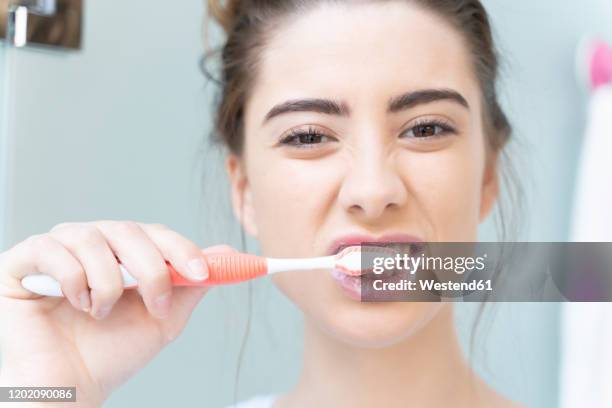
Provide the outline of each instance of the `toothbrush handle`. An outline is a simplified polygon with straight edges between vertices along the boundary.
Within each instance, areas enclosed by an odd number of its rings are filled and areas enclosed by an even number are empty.
[[[209,278],[202,282],[197,282],[191,281],[185,278],[176,271],[167,260],[166,263],[170,271],[171,279],[174,286],[206,286],[237,283],[266,275],[268,271],[266,258],[250,254],[212,254],[208,255],[204,255],[208,266]]]
[[[208,266],[209,278],[201,282],[190,281],[179,274],[173,266],[167,261],[166,262],[170,273],[171,281],[174,286],[208,286],[237,283],[266,275],[268,271],[266,258],[250,254],[210,254],[204,256]],[[63,296],[59,282],[47,275],[41,274],[28,275],[22,279],[22,286],[31,292],[45,296],[54,296],[59,297]],[[127,271],[123,265],[119,264],[122,275],[124,288],[129,289],[137,287],[137,282],[131,274]]]

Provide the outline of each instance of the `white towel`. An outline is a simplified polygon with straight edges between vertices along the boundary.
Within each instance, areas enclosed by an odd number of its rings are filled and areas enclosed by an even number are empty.
[[[594,92],[589,103],[588,121],[578,169],[571,237],[571,241],[600,241],[605,242],[612,241],[612,177],[612,85],[598,87]]]
[[[612,408],[612,303],[564,303],[562,309],[561,344],[560,408]],[[593,241],[612,242],[612,85],[598,87],[592,95],[589,103],[588,120],[577,175],[573,216],[571,229],[570,241],[583,242]]]

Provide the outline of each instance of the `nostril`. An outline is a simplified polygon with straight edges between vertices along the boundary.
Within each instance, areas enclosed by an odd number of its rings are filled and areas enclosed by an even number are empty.
[[[386,205],[386,209],[389,210],[393,210],[399,207],[399,204],[395,203],[396,202],[391,202]]]
[[[354,212],[363,212],[364,210],[361,206],[357,204],[354,204],[350,206],[349,211]]]

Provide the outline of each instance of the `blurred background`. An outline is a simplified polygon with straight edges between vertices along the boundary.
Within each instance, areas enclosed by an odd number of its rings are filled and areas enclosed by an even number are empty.
[[[91,0],[64,10],[64,25],[70,26],[70,36],[53,38],[54,45],[16,47],[0,41],[0,251],[33,234],[44,232],[60,222],[117,219],[164,223],[202,246],[226,242],[241,249],[240,230],[232,215],[220,151],[207,145],[211,124],[211,108],[216,89],[201,73],[203,1],[195,0],[169,3],[155,0]],[[485,0],[502,58],[500,89],[504,106],[516,131],[509,151],[526,194],[526,207],[517,221],[525,225],[517,241],[568,241],[575,173],[584,127],[588,95],[577,81],[574,66],[576,47],[583,35],[591,33],[612,37],[612,6],[608,0],[586,0],[579,2]],[[291,387],[299,373],[302,343],[300,313],[267,280],[212,290],[197,308],[184,334],[109,399],[108,407],[155,406],[196,406],[219,407],[232,402],[236,390],[239,401],[257,393],[281,392]],[[479,372],[502,393],[530,407],[554,407],[559,405],[560,305],[550,304],[489,304],[477,335],[473,361]],[[466,348],[477,304],[461,304],[456,308],[458,326]],[[482,240],[496,240],[493,220],[482,225]],[[257,243],[248,239],[245,250],[258,252]],[[212,28],[213,41],[222,39],[218,30]],[[250,315],[250,335],[243,342]]]

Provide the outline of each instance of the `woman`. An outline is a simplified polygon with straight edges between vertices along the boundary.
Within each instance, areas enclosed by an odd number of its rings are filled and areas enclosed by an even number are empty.
[[[510,135],[510,127],[495,97],[497,63],[486,12],[477,0],[408,0],[382,1],[261,0],[249,1],[209,2],[209,10],[229,35],[222,54],[222,92],[215,123],[216,134],[228,149],[226,167],[230,179],[234,212],[247,232],[258,239],[265,257],[309,257],[335,253],[343,246],[368,241],[476,241],[478,224],[488,216],[498,197],[498,158]],[[206,280],[207,266],[195,244],[164,226],[114,221],[62,224],[47,233],[28,238],[0,256],[2,384],[76,385],[82,406],[99,406],[117,386],[128,379],[180,333],[206,288],[171,288],[164,258],[189,280]],[[463,356],[454,329],[452,303],[362,303],[354,298],[342,277],[336,278],[326,272],[276,274],[272,280],[305,314],[305,351],[302,375],[294,389],[284,395],[260,397],[242,405],[283,407],[344,406],[512,407],[517,406],[494,391],[473,372]],[[19,286],[21,277],[38,269],[60,280],[66,299],[37,298]],[[122,291],[117,258],[133,273],[139,282],[140,291]],[[227,245],[204,249],[204,253],[232,251]]]

